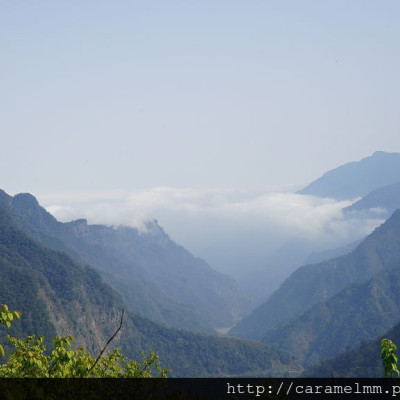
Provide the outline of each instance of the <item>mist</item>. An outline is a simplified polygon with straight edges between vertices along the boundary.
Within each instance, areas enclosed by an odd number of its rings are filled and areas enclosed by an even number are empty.
[[[71,194],[57,194],[43,193],[37,196],[47,210],[59,220],[64,222],[85,217],[90,224],[123,225],[134,227],[145,233],[145,221],[156,219],[172,240],[184,247],[195,255],[204,259],[214,268],[235,278],[246,292],[253,294],[255,300],[264,298],[277,288],[281,282],[313,252],[339,247],[364,237],[383,222],[382,215],[370,213],[368,217],[345,216],[342,210],[357,200],[340,201],[293,193],[293,187],[266,189],[243,190],[232,188],[215,188],[205,189],[162,187],[155,187],[142,190]]]

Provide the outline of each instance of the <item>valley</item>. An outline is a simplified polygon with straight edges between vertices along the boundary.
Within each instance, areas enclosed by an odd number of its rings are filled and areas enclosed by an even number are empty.
[[[62,223],[42,207],[34,196],[27,193],[11,196],[1,190],[0,195],[1,229],[0,234],[1,302],[21,311],[24,318],[14,323],[10,334],[43,334],[47,337],[72,333],[77,339],[76,345],[83,345],[95,353],[115,326],[122,308],[128,312],[123,332],[115,343],[131,357],[137,357],[141,351],[158,351],[164,366],[172,369],[172,376],[294,376],[323,373],[330,364],[339,374],[346,370],[336,364],[359,346],[365,346],[395,327],[400,320],[400,278],[400,211],[395,211],[379,226],[364,238],[343,247],[309,255],[309,263],[285,272],[282,284],[262,304],[252,304],[234,279],[213,269],[210,265],[170,239],[158,222],[149,220],[141,231],[134,227],[91,224],[85,219]],[[360,169],[355,176],[358,180],[363,173],[370,174],[370,163],[383,174],[388,163],[399,158],[378,153],[357,164],[351,164],[351,170]],[[379,197],[375,194],[382,190],[378,187],[365,195],[366,201],[374,195],[373,208],[396,204],[397,191],[389,190],[384,186]],[[345,217],[350,213],[352,218],[365,218],[365,209],[362,198],[342,212]],[[268,282],[268,270],[251,277],[260,287]],[[400,179],[400,169],[394,163],[390,171],[398,170],[398,175],[391,180]],[[329,185],[334,195],[334,181]],[[334,172],[325,174],[329,180]],[[357,367],[348,366],[354,373]]]
[[[399,376],[400,326],[400,101],[400,1],[235,1],[85,1],[4,1],[0,13],[0,127],[0,378],[220,378],[213,381],[238,378],[357,377]],[[11,381],[6,398],[17,397]],[[27,397],[58,397],[37,392]],[[183,396],[163,392],[173,400]]]

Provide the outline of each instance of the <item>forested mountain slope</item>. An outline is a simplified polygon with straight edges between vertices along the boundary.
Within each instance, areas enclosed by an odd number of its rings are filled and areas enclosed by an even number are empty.
[[[211,332],[217,327],[230,325],[243,311],[244,300],[234,281],[230,278],[215,271],[204,261],[195,257],[182,247],[174,243],[155,221],[147,223],[145,233],[133,228],[123,227],[114,228],[101,225],[89,225],[86,220],[79,220],[68,223],[59,222],[40,206],[35,198],[29,194],[21,194],[11,197],[2,191],[0,203],[12,213],[19,228],[48,247],[65,252],[73,258],[90,265],[100,271],[105,280],[121,293],[130,310],[158,322],[175,327]]]
[[[387,338],[391,340],[398,346],[400,343],[400,324],[397,324],[387,332],[375,339],[368,341],[362,342],[359,346],[352,350],[344,352],[333,358],[324,360],[317,364],[309,366],[302,375],[306,377],[384,377],[384,370],[382,360],[380,343],[383,338]]]
[[[230,331],[231,335],[256,339],[260,339],[268,329],[279,323],[295,318],[315,304],[328,299],[351,284],[365,282],[378,273],[394,267],[400,260],[400,211],[396,211],[389,219],[366,238],[350,253],[334,259],[311,265],[302,266],[294,272],[269,299],[241,321]]]
[[[318,303],[295,319],[269,329],[264,335],[262,339],[265,343],[271,344],[288,351],[302,363],[306,365],[313,364],[319,360],[333,357],[349,349],[353,349],[364,341],[371,340],[383,334],[400,321],[400,258],[394,268],[381,272],[368,281],[362,284],[354,284],[347,287],[334,296],[323,302]]]
[[[125,355],[132,358],[140,358],[140,352],[154,350],[160,355],[163,367],[172,368],[172,376],[203,376],[244,375],[260,371],[264,374],[273,374],[274,368],[290,365],[288,355],[262,344],[219,337],[215,337],[164,327],[129,311],[119,295],[108,285],[103,282],[99,274],[90,267],[79,265],[63,253],[48,249],[29,237],[14,225],[12,216],[0,208],[0,303],[6,303],[13,309],[19,309],[22,313],[21,319],[14,322],[10,329],[2,327],[0,331],[3,336],[2,344],[6,333],[19,337],[34,334],[45,334],[48,344],[53,335],[74,335],[77,343],[86,347],[96,355],[119,325],[122,309],[127,310],[121,332],[112,344],[121,347]]]

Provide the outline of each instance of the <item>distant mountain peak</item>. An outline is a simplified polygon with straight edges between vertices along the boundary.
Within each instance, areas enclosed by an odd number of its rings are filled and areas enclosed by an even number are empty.
[[[168,236],[162,227],[159,225],[157,220],[156,219],[152,220],[146,221],[145,225],[148,233],[154,236],[159,235],[165,236],[169,237]]]
[[[8,195],[4,190],[0,189],[0,205],[3,205],[10,204],[12,200],[11,196]]]
[[[397,154],[399,153],[392,152],[388,152],[380,150],[376,151],[369,157],[371,157],[384,156],[392,154]],[[368,158],[367,156],[366,158]]]
[[[19,193],[13,197],[12,201],[14,205],[17,205],[21,207],[28,208],[34,208],[39,207],[39,203],[35,196],[29,193]]]
[[[347,163],[328,171],[320,177],[298,192],[298,193],[341,200],[348,199],[353,199],[364,196],[370,192],[380,187],[400,181],[400,153],[380,151],[376,151],[371,155],[360,160]]]
[[[70,224],[74,225],[81,226],[81,225],[86,226],[88,225],[88,221],[87,220],[82,218],[83,219],[79,219],[71,221]]]
[[[88,225],[88,221],[85,219],[80,219],[72,221],[68,223],[67,222],[67,226],[70,226],[75,233],[76,234],[81,234],[88,231],[89,229]]]

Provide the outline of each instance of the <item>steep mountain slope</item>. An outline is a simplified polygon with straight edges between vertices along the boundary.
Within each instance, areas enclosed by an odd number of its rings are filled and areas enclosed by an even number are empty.
[[[88,264],[100,271],[106,281],[119,291],[130,309],[134,312],[166,325],[209,332],[220,326],[229,326],[241,313],[244,302],[239,290],[233,280],[213,270],[202,260],[193,256],[182,247],[175,244],[155,221],[147,223],[146,232],[140,232],[136,229],[125,227],[112,228],[101,225],[88,225],[86,220],[79,220],[68,223],[59,222],[40,206],[35,198],[29,194],[21,194],[11,197],[2,192],[2,205],[13,213],[19,228],[49,247],[64,251],[75,259]]]
[[[366,195],[361,199],[356,202],[350,206],[345,208],[344,211],[347,215],[357,213],[376,210],[375,213],[378,211],[380,216],[385,217],[389,217],[395,210],[400,208],[400,182],[398,182],[393,184],[384,186],[374,190]]]
[[[109,287],[102,282],[99,275],[91,269],[81,267],[75,263],[64,254],[47,249],[33,241],[22,232],[15,228],[10,217],[0,208],[0,302],[8,304],[10,308],[22,310],[23,318],[13,324],[12,333],[19,334],[41,333],[49,337],[55,334],[67,334],[74,332],[77,336],[79,344],[84,344],[92,351],[97,350],[111,332],[118,320],[118,315],[124,306],[116,293]]]
[[[374,189],[400,181],[400,153],[390,153],[379,151],[370,156],[365,158],[357,162],[350,162],[329,171],[297,193],[306,194],[322,197],[327,197],[337,199],[350,199],[365,196]]]
[[[44,334],[48,340],[54,335],[72,334],[76,337],[77,343],[86,346],[92,353],[97,353],[118,326],[121,310],[126,308],[120,296],[109,286],[103,282],[99,274],[91,268],[79,265],[63,253],[46,248],[15,227],[12,216],[0,208],[0,303],[6,303],[13,309],[22,311],[22,319],[14,322],[10,330],[2,326],[0,330],[4,341],[5,332],[18,337],[33,334]],[[289,363],[288,355],[270,348],[262,344],[197,334],[165,327],[127,311],[122,330],[112,345],[119,345],[128,357],[140,358],[140,352],[153,349],[160,354],[163,367],[171,367],[175,376],[236,375],[249,374],[255,371],[265,374],[273,374],[273,368],[283,367]]]
[[[302,376],[307,377],[337,377],[384,377],[384,370],[382,362],[380,341],[384,338],[392,340],[397,345],[399,345],[400,331],[400,324],[397,324],[387,332],[375,339],[363,342],[359,346],[352,350],[344,352],[333,358],[321,361],[320,363],[311,366],[304,371]]]
[[[231,335],[256,339],[260,339],[267,329],[281,322],[286,321],[299,315],[313,305],[334,295],[352,283],[359,283],[364,282],[380,272],[393,267],[400,259],[400,211],[396,211],[391,218],[378,228],[364,240],[349,254],[327,261],[312,265],[308,265],[301,267],[294,272],[268,300],[260,306],[251,314],[238,323],[231,331]]]
[[[305,261],[305,265],[311,264],[315,264],[345,255],[349,253],[355,249],[363,240],[357,240],[346,245],[338,248],[330,249],[317,252],[314,252],[307,257]]]
[[[317,304],[294,320],[272,328],[266,332],[263,338],[264,343],[273,344],[287,350],[300,361],[306,365],[314,363],[321,359],[327,359],[360,345],[362,341],[371,340],[384,333],[400,320],[400,258],[395,268],[381,272],[366,283],[351,285],[326,301]]]

